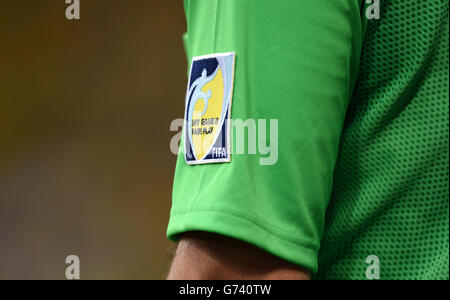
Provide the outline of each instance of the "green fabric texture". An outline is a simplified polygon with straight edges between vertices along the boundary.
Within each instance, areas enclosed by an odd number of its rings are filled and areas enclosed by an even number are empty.
[[[325,211],[330,199],[334,168],[338,152],[339,141],[350,96],[355,81],[363,35],[359,1],[299,0],[283,1],[261,0],[196,0],[185,3],[188,26],[186,41],[189,62],[195,56],[232,51],[236,51],[235,81],[231,119],[278,119],[278,162],[273,165],[259,165],[259,155],[232,154],[231,163],[187,166],[182,155],[178,158],[174,182],[172,211],[168,229],[168,237],[175,241],[179,233],[194,230],[201,230],[219,233],[251,243],[283,259],[306,267],[314,272],[318,270],[317,256],[324,227]]]
[[[318,279],[365,279],[365,258],[371,254],[380,257],[380,279],[449,279],[449,2],[440,0],[423,1],[393,0],[382,0],[380,20],[369,21],[356,88],[348,111],[336,168],[333,193],[327,215],[326,228],[321,247]]]
[[[413,1],[407,0],[381,0],[381,20],[365,20],[364,1],[350,0],[185,0],[185,7],[188,29],[183,38],[189,63],[194,56],[236,51],[235,80],[231,119],[278,119],[278,162],[273,165],[259,165],[260,154],[232,154],[230,163],[189,166],[185,163],[183,153],[178,156],[174,181],[172,210],[166,235],[175,242],[181,233],[194,230],[213,232],[245,241],[283,259],[307,268],[315,274],[314,279],[366,279],[367,256],[379,256],[381,279],[449,279],[449,81],[448,0]],[[181,98],[178,105],[185,106]]]

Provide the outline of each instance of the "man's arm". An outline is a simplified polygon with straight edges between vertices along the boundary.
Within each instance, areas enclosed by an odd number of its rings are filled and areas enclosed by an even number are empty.
[[[181,238],[168,277],[169,280],[183,279],[198,280],[222,280],[226,279],[237,280],[308,280],[311,274],[305,269],[280,259],[251,245],[238,240],[219,235],[203,232],[186,232]]]
[[[185,0],[188,30],[184,40],[191,68],[192,61],[209,54],[214,57],[231,51],[235,52],[234,80],[224,82],[219,86],[232,86],[232,109],[225,119],[255,123],[255,134],[249,135],[244,125],[238,134],[234,127],[227,132],[230,144],[243,143],[243,145],[257,144],[261,151],[245,151],[241,154],[232,153],[229,163],[191,165],[186,162],[184,147],[186,141],[182,141],[175,171],[171,213],[167,231],[168,238],[173,241],[181,241],[169,278],[255,278],[307,278],[307,272],[296,266],[302,266],[313,273],[318,272],[320,242],[324,232],[326,211],[332,195],[333,175],[348,104],[356,77],[363,37],[361,10],[362,0],[337,1],[319,0],[287,0],[283,1],[261,0],[199,0],[191,1]],[[260,251],[236,241],[199,233],[182,235],[194,231],[213,232],[255,245]],[[266,165],[267,151],[271,146],[279,159],[271,165]],[[184,136],[190,133],[185,125]]]

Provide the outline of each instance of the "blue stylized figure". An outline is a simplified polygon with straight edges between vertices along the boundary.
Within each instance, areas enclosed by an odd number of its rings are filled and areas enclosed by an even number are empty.
[[[208,83],[214,79],[220,67],[217,67],[213,74],[207,77],[207,70],[203,69],[201,77],[197,78],[192,84],[187,95],[192,95],[190,104],[189,105],[189,109],[187,113],[188,129],[189,137],[192,144],[192,121],[194,113],[194,109],[197,103],[201,99],[203,99],[205,105],[202,113],[196,117],[201,117],[206,113],[208,105],[208,100],[212,97],[212,92],[210,88],[207,92],[202,91],[203,87]]]

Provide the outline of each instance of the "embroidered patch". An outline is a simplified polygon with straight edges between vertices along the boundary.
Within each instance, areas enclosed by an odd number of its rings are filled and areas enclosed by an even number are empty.
[[[231,52],[229,53],[215,54],[193,58],[189,78],[186,96],[186,101],[184,141],[185,149],[185,159],[187,164],[199,164],[225,162],[230,162],[230,123],[231,105],[233,93],[235,53]]]

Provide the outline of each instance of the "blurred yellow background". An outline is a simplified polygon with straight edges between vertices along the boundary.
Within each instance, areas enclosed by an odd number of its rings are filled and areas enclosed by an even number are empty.
[[[176,156],[170,152],[169,144],[174,133],[169,130],[170,121],[183,117],[186,77],[186,63],[181,37],[186,28],[182,1],[132,0],[81,0],[81,20],[67,20],[65,16],[66,5],[64,0],[30,0],[14,1],[0,0],[0,279],[65,279],[66,255],[79,255],[81,262],[81,279],[163,279],[170,260],[171,243],[166,240],[165,235],[171,201],[171,187]]]

